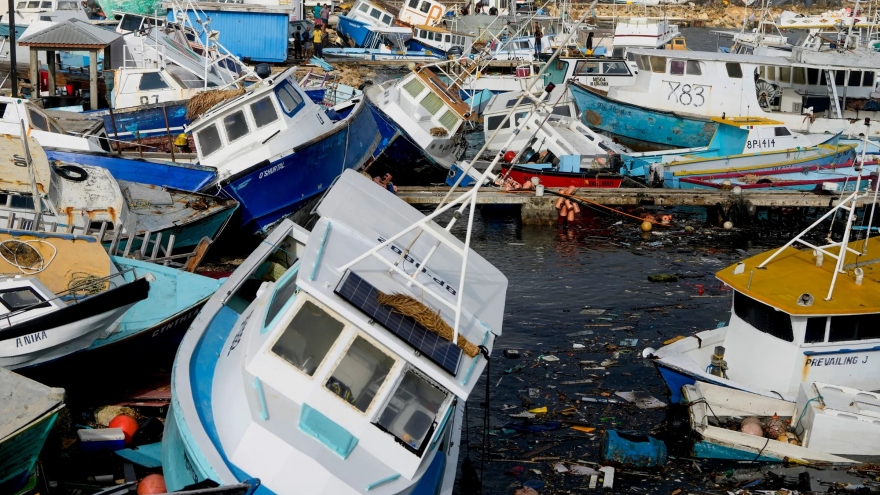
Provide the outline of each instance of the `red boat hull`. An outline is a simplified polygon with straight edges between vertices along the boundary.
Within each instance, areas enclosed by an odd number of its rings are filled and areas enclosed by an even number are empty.
[[[609,172],[594,171],[577,173],[573,173],[549,171],[539,171],[513,166],[502,166],[502,171],[506,174],[510,170],[509,177],[521,184],[530,181],[532,177],[539,177],[542,185],[547,188],[565,188],[571,186],[579,188],[620,188],[623,179],[621,175]]]

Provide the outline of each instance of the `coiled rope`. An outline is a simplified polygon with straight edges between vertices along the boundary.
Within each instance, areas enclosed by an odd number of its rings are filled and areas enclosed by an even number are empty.
[[[23,274],[30,275],[38,274],[48,268],[57,255],[57,248],[51,243],[39,239],[35,240],[22,241],[11,239],[0,242],[0,256],[6,261],[20,270]],[[43,243],[51,247],[53,252],[48,261],[46,261],[40,252],[31,244]]]

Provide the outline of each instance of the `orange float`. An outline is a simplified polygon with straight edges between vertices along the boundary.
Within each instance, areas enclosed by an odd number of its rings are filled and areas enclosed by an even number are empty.
[[[137,487],[137,495],[150,495],[163,494],[167,493],[164,477],[159,474],[150,474],[141,480]]]
[[[108,426],[111,428],[120,428],[123,432],[125,436],[125,445],[131,445],[133,436],[138,428],[138,422],[133,418],[124,414],[120,414],[111,420]]]

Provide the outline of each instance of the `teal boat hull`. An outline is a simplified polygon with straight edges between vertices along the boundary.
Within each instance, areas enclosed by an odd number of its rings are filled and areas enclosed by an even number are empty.
[[[16,493],[28,483],[39,455],[63,405],[59,405],[22,429],[17,431],[4,439],[0,439],[0,493]]]

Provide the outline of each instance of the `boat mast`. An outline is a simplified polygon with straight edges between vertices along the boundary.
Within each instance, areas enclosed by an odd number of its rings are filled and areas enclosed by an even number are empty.
[[[801,244],[814,250],[814,255],[818,257],[828,256],[836,260],[826,301],[831,301],[838,274],[845,273],[844,269],[846,254],[851,253],[858,257],[866,254],[867,241],[862,251],[855,250],[848,246],[856,213],[856,209],[861,199],[868,196],[867,192],[862,193],[860,189],[862,177],[865,165],[865,158],[871,119],[865,118],[866,126],[861,156],[858,160],[858,174],[856,175],[854,192],[843,200],[790,241],[780,248],[758,266],[757,269],[766,269],[766,265],[775,258],[787,248],[797,243]],[[825,220],[840,210],[848,212],[842,238],[839,242],[832,241],[830,232],[826,238],[827,244],[821,246],[815,245],[805,240],[806,234]],[[878,185],[874,183],[875,193],[875,199]],[[836,253],[830,250],[836,248]],[[868,190],[871,185],[869,180]],[[871,217],[873,218],[873,209]]]
[[[11,98],[17,98],[18,96],[16,46],[15,31],[15,11],[14,6],[15,0],[8,0],[8,14],[10,57],[10,70]]]

